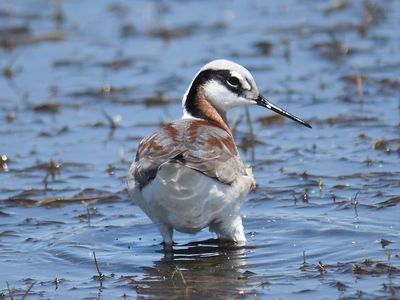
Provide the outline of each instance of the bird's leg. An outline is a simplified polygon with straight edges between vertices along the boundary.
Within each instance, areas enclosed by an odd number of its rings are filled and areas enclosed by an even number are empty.
[[[163,240],[164,246],[168,247],[172,247],[173,245],[173,228],[170,226],[166,224],[162,223],[158,223],[157,226],[160,233],[163,238]]]
[[[247,242],[244,233],[244,229],[242,223],[241,216],[237,215],[230,218],[214,224],[210,226],[210,230],[216,232],[220,240],[233,242],[239,245],[243,245]]]

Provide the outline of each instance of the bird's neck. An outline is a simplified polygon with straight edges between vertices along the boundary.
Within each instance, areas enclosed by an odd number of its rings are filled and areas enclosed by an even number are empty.
[[[226,112],[220,111],[207,100],[204,94],[204,90],[200,87],[198,87],[195,93],[188,93],[185,100],[184,105],[184,117],[191,117],[205,120],[210,121],[214,123],[226,131],[231,135],[233,135],[228,125],[226,116]]]

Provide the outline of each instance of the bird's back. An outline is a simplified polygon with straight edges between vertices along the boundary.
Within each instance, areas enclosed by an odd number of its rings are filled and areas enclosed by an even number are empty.
[[[133,170],[131,170],[131,175],[139,185],[141,189],[151,182],[155,178],[160,167],[167,162],[176,162],[184,166],[202,173],[207,176],[226,184],[231,184],[238,176],[247,175],[246,170],[239,156],[233,139],[231,133],[219,127],[212,122],[206,120],[190,119],[180,119],[167,124],[157,132],[142,141],[138,148]]]

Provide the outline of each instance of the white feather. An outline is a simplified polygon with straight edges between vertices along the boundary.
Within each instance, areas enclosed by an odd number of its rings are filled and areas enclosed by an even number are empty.
[[[251,100],[247,97],[243,97],[239,96],[231,91],[219,82],[214,80],[212,80],[207,82],[204,86],[204,94],[207,99],[211,103],[221,112],[226,113],[230,109],[234,107],[248,105],[253,105],[257,102]]]
[[[241,176],[230,185],[224,184],[199,172],[177,163],[164,163],[158,171],[156,178],[141,190],[133,177],[128,178],[128,192],[134,201],[150,218],[158,227],[166,243],[172,242],[172,228],[182,232],[195,233],[206,227],[210,227],[210,231],[215,231],[220,238],[231,240],[241,244],[246,241],[240,216],[240,208],[247,194],[254,183],[252,176]],[[130,175],[135,167],[132,165]]]

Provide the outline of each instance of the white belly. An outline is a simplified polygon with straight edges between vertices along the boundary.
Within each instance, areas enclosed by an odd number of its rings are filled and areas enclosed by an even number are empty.
[[[165,163],[158,171],[156,178],[150,183],[140,190],[133,178],[129,178],[128,183],[128,191],[135,203],[157,224],[164,224],[172,227],[179,231],[193,233],[211,225],[218,227],[218,223],[226,223],[227,220],[238,218],[241,226],[240,214],[240,208],[247,194],[254,183],[252,176],[241,176],[230,185],[224,184],[215,179],[177,163]]]

